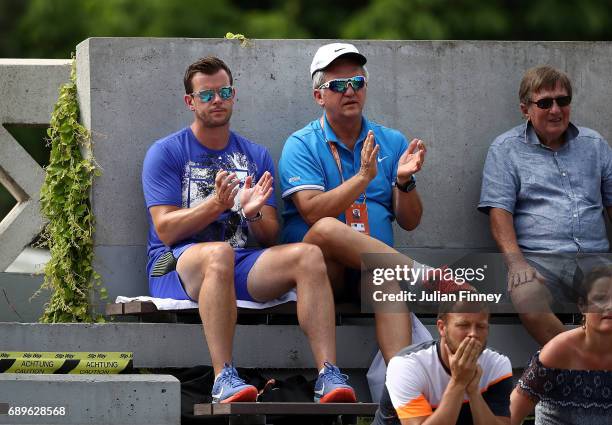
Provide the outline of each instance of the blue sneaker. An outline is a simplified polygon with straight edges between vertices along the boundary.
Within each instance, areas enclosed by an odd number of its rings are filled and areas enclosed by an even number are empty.
[[[353,388],[347,384],[348,376],[341,373],[338,367],[325,361],[323,373],[320,373],[314,387],[314,401],[317,403],[352,403],[356,402],[356,396]]]
[[[219,403],[242,402],[255,402],[258,394],[256,387],[246,384],[244,380],[239,377],[235,368],[231,365],[225,364],[221,373],[215,381],[212,390],[212,403]]]

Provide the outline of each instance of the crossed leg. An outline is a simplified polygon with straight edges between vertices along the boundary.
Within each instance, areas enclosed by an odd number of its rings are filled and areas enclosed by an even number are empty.
[[[361,255],[366,253],[395,254],[401,254],[393,248],[374,238],[349,229],[345,224],[334,218],[327,217],[319,220],[312,226],[304,237],[303,241],[318,246],[322,251],[330,271],[337,271],[331,276],[332,284],[335,288],[342,285],[339,278],[344,274],[336,272],[344,268],[361,269]],[[412,330],[410,313],[406,307],[405,312],[395,313],[375,312],[376,331],[378,343],[386,363],[401,349],[412,343]],[[414,263],[412,259],[404,256],[406,264],[411,268]]]

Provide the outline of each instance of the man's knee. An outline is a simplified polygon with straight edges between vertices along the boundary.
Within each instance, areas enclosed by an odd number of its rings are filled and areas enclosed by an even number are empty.
[[[213,269],[233,269],[234,265],[234,250],[227,242],[215,242],[213,243],[207,243],[199,246],[199,258],[204,269],[206,271]]]
[[[326,274],[327,272],[323,254],[320,248],[314,244],[306,243],[297,243],[295,246],[296,262],[297,268],[300,273],[319,274]]]
[[[326,241],[336,239],[342,236],[341,233],[350,230],[346,225],[335,218],[331,217],[323,217],[313,224],[304,238],[304,242],[309,242],[318,245]]]

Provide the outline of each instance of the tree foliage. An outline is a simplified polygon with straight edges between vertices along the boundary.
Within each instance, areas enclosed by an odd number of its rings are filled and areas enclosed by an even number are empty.
[[[610,40],[612,36],[612,0],[540,0],[536,2],[523,0],[337,0],[333,2],[318,0],[172,0],[0,0],[0,57],[22,57],[67,58],[79,42],[89,37],[102,36],[121,36],[218,38],[229,32],[239,32],[252,39],[257,38],[442,39],[558,40]]]

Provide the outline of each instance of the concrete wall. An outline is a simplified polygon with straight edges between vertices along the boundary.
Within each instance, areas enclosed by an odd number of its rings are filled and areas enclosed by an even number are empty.
[[[39,212],[39,192],[44,179],[44,171],[3,126],[3,124],[39,124],[48,125],[51,113],[57,98],[60,85],[69,81],[71,60],[21,59],[0,59],[0,184],[6,187],[18,203],[0,222],[0,272],[3,272],[42,229],[43,221]]]
[[[148,291],[144,274],[147,225],[140,181],[141,165],[146,150],[154,141],[189,124],[192,117],[183,104],[182,76],[187,66],[200,57],[213,54],[223,58],[233,70],[237,97],[232,127],[243,135],[270,148],[273,158],[277,162],[286,137],[322,113],[312,100],[309,65],[315,51],[325,40],[254,40],[249,46],[241,47],[238,41],[210,39],[178,39],[94,38],[82,42],[77,49],[79,93],[84,121],[94,133],[94,155],[105,173],[95,181],[93,192],[94,213],[97,217],[96,264],[111,295],[139,295]],[[494,249],[486,217],[474,210],[479,196],[482,165],[489,145],[495,136],[521,122],[517,96],[519,80],[526,68],[545,63],[564,69],[574,82],[573,122],[596,129],[609,139],[612,134],[612,122],[608,102],[612,87],[612,42],[452,42],[360,41],[354,43],[367,56],[370,75],[366,113],[369,118],[402,131],[408,138],[419,137],[427,142],[428,155],[424,169],[418,176],[418,186],[425,208],[424,218],[418,229],[410,233],[396,231],[396,246],[401,247]]]
[[[160,323],[54,324],[0,323],[0,350],[23,352],[31,351],[54,352],[98,352],[134,352],[134,368],[189,367],[211,363],[209,351],[202,336],[202,327],[198,324],[178,324]],[[312,368],[314,362],[307,339],[298,326],[272,325],[237,325],[232,358],[236,366],[254,368]],[[352,325],[346,324],[336,327],[337,361],[342,368],[361,369],[368,368],[377,350],[374,327],[370,322]],[[533,353],[537,350],[537,346],[520,324],[491,324],[488,343],[508,356],[515,367],[524,367]],[[437,335],[437,331],[432,323],[426,326],[432,335]],[[178,350],[175,347],[185,347],[188,340],[188,349]]]
[[[20,322],[24,323],[37,322],[44,312],[44,304],[49,301],[50,295],[50,291],[46,290],[42,291],[39,296],[32,298],[43,282],[43,276],[20,273],[0,273],[0,322]]]

